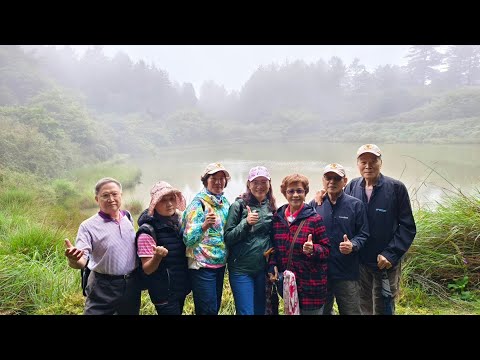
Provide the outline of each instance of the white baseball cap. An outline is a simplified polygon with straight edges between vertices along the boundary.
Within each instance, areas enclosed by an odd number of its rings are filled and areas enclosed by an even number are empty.
[[[381,157],[381,151],[379,147],[377,145],[373,144],[364,144],[366,145],[362,145],[357,151],[357,158],[361,155],[365,153],[371,153],[377,156],[377,157]]]
[[[334,163],[332,163],[327,165],[326,165],[323,172],[324,175],[329,172],[333,172],[337,174],[342,177],[345,177],[346,175],[344,167],[342,165]]]

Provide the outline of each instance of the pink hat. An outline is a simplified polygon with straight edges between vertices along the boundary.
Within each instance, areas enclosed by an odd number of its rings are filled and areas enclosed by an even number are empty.
[[[148,210],[148,215],[153,216],[154,209],[158,202],[166,195],[173,193],[176,198],[176,207],[181,211],[185,210],[186,206],[186,201],[183,195],[180,191],[173,187],[168,183],[164,181],[160,181],[153,186],[150,192],[151,198],[150,204]]]
[[[268,180],[272,180],[271,179],[270,175],[266,167],[262,166],[257,166],[250,169],[248,177],[248,181],[253,181],[255,178],[260,177],[266,177]]]

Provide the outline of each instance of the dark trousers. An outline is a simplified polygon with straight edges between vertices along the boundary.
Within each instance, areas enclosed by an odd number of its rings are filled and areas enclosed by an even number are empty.
[[[211,268],[189,269],[189,271],[191,282],[196,315],[218,315],[221,303],[223,288],[225,270],[225,266],[218,268]]]
[[[361,315],[359,286],[358,281],[348,280],[339,280],[329,279],[328,284],[327,301],[324,308],[324,315],[333,315],[333,309],[334,301],[336,301],[340,315]]]
[[[360,300],[361,310],[363,315],[383,315],[385,306],[381,291],[382,287],[382,273],[377,269],[361,264],[360,267]],[[395,312],[395,300],[398,296],[401,272],[401,262],[398,265],[387,270],[391,291],[393,294],[393,298],[391,301],[394,314]]]
[[[140,310],[141,298],[141,291],[138,276],[136,270],[134,275],[126,279],[120,278],[111,279],[106,277],[102,277],[92,271],[88,279],[86,290],[87,295],[84,312],[85,315],[138,315]]]
[[[154,304],[155,307],[158,315],[182,315],[185,301],[185,296],[178,298],[173,298],[163,303],[159,304]]]

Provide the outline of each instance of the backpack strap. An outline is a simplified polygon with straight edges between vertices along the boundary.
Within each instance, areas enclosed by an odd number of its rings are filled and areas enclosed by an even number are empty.
[[[243,212],[244,206],[244,202],[243,198],[239,198],[238,201],[240,205],[240,214],[244,213]]]
[[[205,205],[203,200],[201,199],[198,200],[200,201],[203,212],[205,212]]]
[[[133,218],[131,214],[128,210],[124,210],[125,214],[132,224],[133,225],[134,223]]]

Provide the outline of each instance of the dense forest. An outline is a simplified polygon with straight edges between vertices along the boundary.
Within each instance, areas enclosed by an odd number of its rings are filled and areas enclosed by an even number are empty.
[[[168,72],[144,61],[133,62],[125,53],[119,52],[112,58],[105,56],[101,46],[92,47],[79,57],[70,47],[38,46],[0,46],[0,166],[48,177],[53,177],[87,162],[103,161],[115,154],[127,153],[137,155],[159,151],[164,146],[207,143],[214,137],[216,142],[229,141],[248,142],[262,134],[271,141],[284,141],[306,136],[337,141],[464,143],[480,143],[480,46],[457,45],[446,48],[433,45],[410,46],[406,66],[384,64],[369,72],[358,58],[346,65],[339,57],[308,63],[301,61],[259,67],[239,91],[227,92],[224,87],[207,80],[197,95],[191,83],[179,84],[169,77]]]

